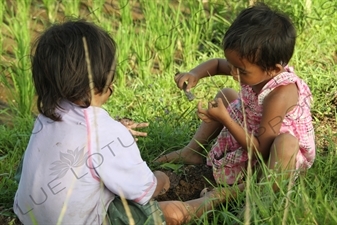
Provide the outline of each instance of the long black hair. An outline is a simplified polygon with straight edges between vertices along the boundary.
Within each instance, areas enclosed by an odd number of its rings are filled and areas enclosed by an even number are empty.
[[[56,113],[56,109],[59,105],[60,101],[65,99],[74,102],[81,102],[83,107],[89,107],[91,102],[91,94],[87,66],[83,41],[84,36],[87,43],[93,79],[92,78],[95,93],[103,93],[113,80],[114,75],[109,80],[108,75],[116,56],[116,44],[112,37],[105,31],[94,24],[81,20],[77,21],[70,21],[60,24],[55,24],[45,31],[38,39],[35,45],[35,52],[32,61],[32,72],[34,83],[38,97],[37,102],[37,106],[40,113],[55,121],[61,121],[60,116]]]

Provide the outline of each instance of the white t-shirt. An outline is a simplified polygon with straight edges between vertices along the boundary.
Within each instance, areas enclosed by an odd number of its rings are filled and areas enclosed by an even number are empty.
[[[58,223],[71,225],[78,224],[102,224],[105,217],[107,208],[116,195],[123,196],[140,204],[146,204],[154,193],[157,183],[155,176],[147,165],[142,159],[138,147],[129,131],[120,123],[112,119],[104,109],[96,107],[82,108],[68,102],[62,102],[60,111],[62,122],[55,122],[42,115],[38,116],[24,157],[22,174],[18,189],[15,196],[14,205],[14,210],[21,222],[25,224],[54,225]]]

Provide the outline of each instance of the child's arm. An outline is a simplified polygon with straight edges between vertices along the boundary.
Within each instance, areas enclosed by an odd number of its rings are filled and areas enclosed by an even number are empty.
[[[275,138],[279,135],[282,123],[287,113],[291,111],[298,103],[298,90],[296,84],[288,84],[290,85],[281,86],[275,89],[267,96],[265,98],[263,102],[263,107],[262,116],[257,136],[256,137],[259,143],[257,149],[265,160],[268,159],[272,144]]]
[[[222,123],[244,149],[252,149],[256,152],[260,152],[264,159],[268,159],[271,146],[274,140],[279,133],[283,120],[287,112],[288,112],[297,104],[298,98],[297,88],[295,84],[292,84],[284,86],[280,86],[273,91],[264,99],[262,117],[258,132],[259,133],[255,136],[250,133],[246,132],[244,128],[233,119],[230,116],[221,99],[219,98],[216,102],[210,103],[207,110],[202,108],[200,102],[198,106],[198,116],[207,123],[211,120],[216,120]]]
[[[170,185],[170,181],[168,176],[164,173],[160,171],[155,171],[153,172],[157,180],[157,185],[155,190],[152,196],[153,197],[155,197],[159,195],[163,194],[169,189]]]
[[[184,73],[180,73],[175,76],[175,81],[180,89],[184,89],[184,83],[187,82],[186,91],[188,91],[197,84],[199,80],[205,77],[216,75],[229,75],[230,73],[230,67],[226,59],[215,58],[207,61],[197,66],[188,72]]]

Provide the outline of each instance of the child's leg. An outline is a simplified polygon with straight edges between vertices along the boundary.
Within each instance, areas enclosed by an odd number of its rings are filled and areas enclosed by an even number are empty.
[[[191,140],[188,145],[181,149],[167,154],[160,157],[155,162],[175,162],[180,161],[187,164],[199,164],[203,163],[203,158],[200,154],[203,149],[202,146],[207,144],[216,137],[217,137],[223,127],[222,124],[216,121],[208,123],[202,122]],[[229,104],[238,98],[238,93],[234,90],[229,88],[225,88],[218,92],[215,98],[222,98],[225,106],[228,107]]]
[[[225,189],[226,188],[219,189],[215,189],[211,191],[206,193],[203,197],[196,199],[184,202],[178,201],[170,201],[158,202],[161,209],[164,215],[167,225],[177,225],[184,224],[190,222],[194,218],[201,218],[202,214],[208,211],[213,209],[219,204],[236,197],[238,193],[244,190],[245,184],[240,184],[235,188],[233,187]]]
[[[294,171],[296,170],[296,157],[299,150],[299,146],[298,139],[292,135],[287,133],[283,133],[276,137],[272,145],[270,152],[269,161],[267,165],[269,169],[273,170],[276,174],[280,174],[280,178],[287,179],[292,179]],[[277,182],[274,186],[274,190],[278,190],[278,185]]]

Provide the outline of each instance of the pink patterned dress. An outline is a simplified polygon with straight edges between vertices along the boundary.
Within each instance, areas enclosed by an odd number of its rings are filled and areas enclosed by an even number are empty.
[[[246,125],[248,132],[256,135],[258,130],[262,115],[262,106],[264,98],[277,87],[294,83],[297,85],[299,97],[297,105],[291,111],[287,113],[282,122],[277,118],[270,122],[271,126],[275,125],[281,122],[280,134],[285,133],[289,133],[298,139],[299,143],[299,150],[296,159],[296,169],[301,170],[310,168],[314,162],[315,156],[314,127],[313,129],[310,107],[312,96],[308,86],[305,82],[295,75],[291,67],[286,67],[287,71],[279,74],[269,81],[263,88],[259,94],[255,93],[249,85],[241,85],[240,97],[230,104],[227,108],[232,118],[244,127],[243,120],[242,106],[244,106],[244,110],[246,118]],[[212,166],[214,178],[219,184],[223,183],[232,184],[236,182],[240,182],[243,177],[243,171],[246,169],[248,161],[248,152],[240,146],[233,136],[229,132],[224,126],[216,141],[208,155],[207,161],[207,165]]]

